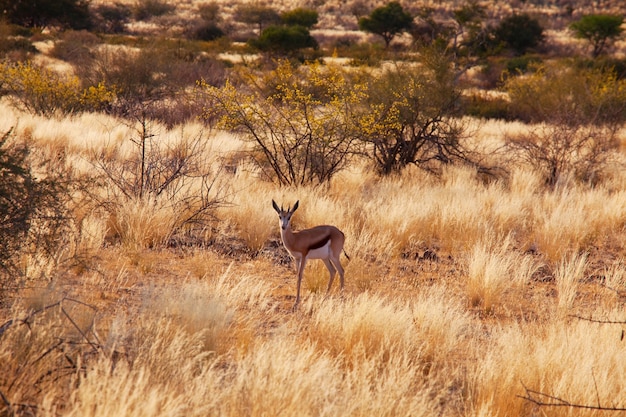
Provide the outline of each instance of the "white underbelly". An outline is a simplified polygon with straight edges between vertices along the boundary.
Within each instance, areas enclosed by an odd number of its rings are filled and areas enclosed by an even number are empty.
[[[327,244],[319,248],[310,250],[305,258],[310,259],[325,259],[329,258],[330,252],[330,239]]]

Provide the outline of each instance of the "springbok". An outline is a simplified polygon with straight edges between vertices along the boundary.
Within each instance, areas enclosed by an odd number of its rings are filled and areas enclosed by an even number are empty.
[[[339,271],[341,290],[344,290],[344,270],[340,262],[340,256],[342,251],[348,259],[350,259],[344,249],[345,236],[336,226],[322,225],[296,232],[291,230],[291,219],[299,204],[299,199],[293,207],[286,210],[279,208],[276,202],[272,200],[273,207],[279,216],[282,242],[287,250],[295,260],[297,273],[297,294],[294,309],[298,306],[300,299],[300,290],[303,273],[308,259],[322,259],[330,274],[327,293],[329,293],[334,279],[335,273]]]

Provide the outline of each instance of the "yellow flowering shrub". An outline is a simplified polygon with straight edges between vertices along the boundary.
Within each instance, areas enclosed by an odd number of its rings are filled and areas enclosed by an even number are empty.
[[[31,113],[46,116],[58,114],[66,115],[83,111],[96,111],[103,110],[115,101],[115,90],[109,88],[103,83],[83,89],[79,79],[73,76],[69,77],[64,77],[49,69],[35,65],[30,62],[1,62],[0,67],[0,91],[10,96],[15,106]]]

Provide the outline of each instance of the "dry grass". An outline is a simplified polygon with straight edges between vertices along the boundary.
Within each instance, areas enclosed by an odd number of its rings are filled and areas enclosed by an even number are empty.
[[[328,188],[278,188],[262,181],[240,160],[245,145],[228,135],[212,131],[207,153],[228,162],[229,169],[221,174],[230,184],[229,204],[216,209],[200,245],[165,248],[174,223],[180,214],[170,200],[129,201],[94,185],[93,194],[114,203],[117,211],[105,210],[96,202],[76,207],[76,225],[59,253],[23,260],[30,277],[28,285],[4,290],[0,326],[0,394],[0,414],[60,416],[328,415],[519,416],[536,414],[594,416],[599,412],[565,407],[542,409],[521,398],[529,388],[579,404],[623,407],[625,380],[621,334],[626,288],[623,239],[626,220],[626,179],[618,173],[603,185],[592,188],[568,184],[547,192],[538,176],[520,165],[505,182],[484,183],[471,168],[451,168],[439,179],[414,170],[382,181],[358,165],[340,175]],[[123,161],[133,153],[127,139],[134,131],[105,116],[85,115],[66,120],[47,120],[19,114],[1,106],[0,130],[14,125],[47,153],[62,150],[76,171],[90,172],[96,154]],[[306,269],[302,306],[292,313],[296,274],[281,244],[271,198],[286,206],[301,201],[293,222],[296,230],[319,224],[335,224],[346,233],[346,291],[324,296],[328,275],[321,261],[310,262]],[[486,141],[496,142],[498,132],[518,125],[482,126]],[[160,131],[163,143],[174,144],[183,136],[180,132]],[[184,128],[192,138],[200,127],[191,124]],[[70,262],[82,258],[81,268]]]

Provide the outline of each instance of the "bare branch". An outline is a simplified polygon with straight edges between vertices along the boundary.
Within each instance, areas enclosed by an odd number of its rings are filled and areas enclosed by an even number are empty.
[[[600,405],[599,398],[597,405],[592,405],[576,403],[571,402],[563,398],[530,389],[523,384],[526,394],[524,395],[517,395],[517,397],[541,407],[563,407],[577,409],[608,411],[626,411],[626,407],[622,407],[612,406],[609,407]]]

